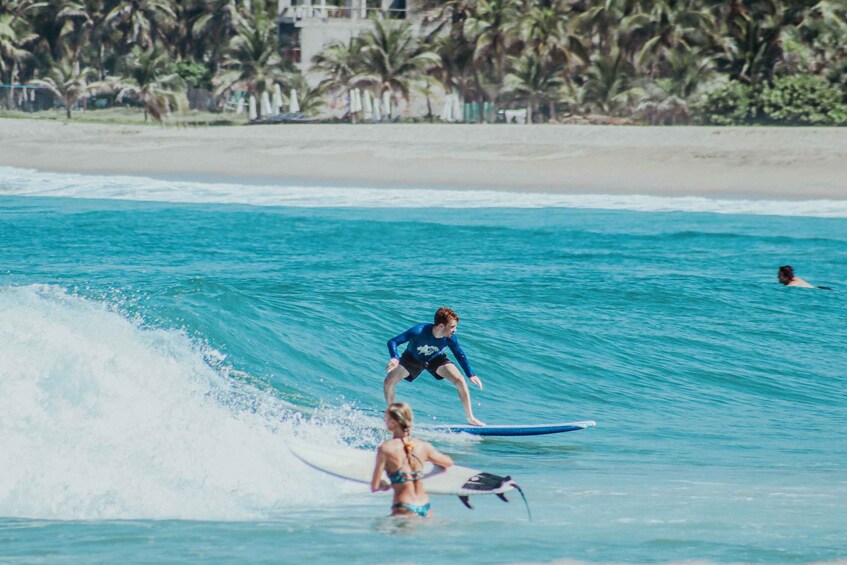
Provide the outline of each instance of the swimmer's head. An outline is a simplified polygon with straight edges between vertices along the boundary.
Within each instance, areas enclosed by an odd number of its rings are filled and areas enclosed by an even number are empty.
[[[794,278],[794,273],[793,268],[789,265],[785,265],[778,268],[778,279],[781,284],[788,285]]]

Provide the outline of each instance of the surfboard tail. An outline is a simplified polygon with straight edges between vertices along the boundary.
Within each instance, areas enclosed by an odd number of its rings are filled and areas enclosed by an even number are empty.
[[[512,481],[509,476],[504,477],[485,472],[481,472],[471,477],[461,488],[471,491],[497,492],[507,486]]]
[[[494,493],[499,498],[505,502],[509,502],[505,495],[505,492],[513,489],[518,491],[524,501],[528,514],[529,520],[532,521],[531,512],[525,494],[519,485],[508,476],[504,477],[484,472],[473,476],[462,486],[463,493],[458,496],[460,500],[467,508],[472,509],[469,498],[474,491],[480,494],[485,493],[489,494]]]

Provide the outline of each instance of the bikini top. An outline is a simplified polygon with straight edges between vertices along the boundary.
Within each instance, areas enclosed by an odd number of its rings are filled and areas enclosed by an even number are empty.
[[[423,470],[411,471],[404,471],[401,469],[391,472],[387,472],[388,479],[391,484],[402,484],[408,482],[413,482],[421,480],[424,478],[424,474]],[[409,440],[403,438],[404,450],[411,466],[411,457],[420,460],[413,452],[414,448],[414,444]]]
[[[402,484],[408,482],[413,482],[424,479],[424,475],[423,471],[419,471],[407,472],[399,469],[396,471],[388,474],[388,479],[391,484]]]

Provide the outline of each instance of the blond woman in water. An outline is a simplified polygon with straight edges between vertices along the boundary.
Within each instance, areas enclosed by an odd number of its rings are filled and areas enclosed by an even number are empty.
[[[422,480],[424,463],[428,461],[445,468],[453,464],[452,458],[438,451],[426,441],[412,438],[413,413],[411,407],[405,403],[392,403],[387,408],[384,416],[386,427],[393,434],[393,438],[382,443],[378,449],[371,485],[372,492],[393,489],[393,498],[391,512],[393,516],[414,516],[427,517],[431,514],[429,499]],[[387,473],[388,481],[383,478]]]

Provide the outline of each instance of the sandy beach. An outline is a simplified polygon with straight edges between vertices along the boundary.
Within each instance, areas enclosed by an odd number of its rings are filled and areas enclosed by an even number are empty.
[[[173,128],[90,124],[55,121],[0,119],[0,165],[54,172],[104,173],[280,184],[319,184],[402,188],[426,187],[570,193],[716,196],[734,198],[847,199],[847,128],[754,128],[516,125],[288,125],[237,127]]]

